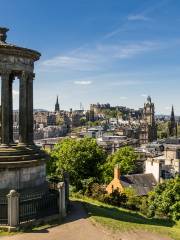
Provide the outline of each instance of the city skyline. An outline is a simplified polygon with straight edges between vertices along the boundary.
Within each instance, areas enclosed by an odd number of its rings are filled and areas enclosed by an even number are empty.
[[[12,2],[8,1],[1,4],[2,10],[0,18],[1,25],[10,28],[7,41],[26,47],[37,49],[42,53],[41,60],[35,66],[36,77],[34,84],[34,108],[53,109],[58,94],[61,109],[78,108],[81,101],[85,109],[89,108],[89,104],[98,102],[103,103],[108,102],[112,105],[121,105],[136,109],[143,106],[147,96],[151,94],[152,100],[155,104],[156,113],[170,114],[172,103],[174,106],[176,115],[180,115],[179,77],[180,73],[178,57],[180,52],[180,32],[178,27],[180,22],[178,10],[180,6],[180,2],[170,0],[154,1],[120,1],[116,0],[112,2],[106,1],[89,1],[83,0],[75,1],[54,1],[53,4],[47,0],[42,3],[34,2],[26,3],[21,0]],[[14,108],[18,108],[18,81],[15,81],[13,94],[14,98]]]

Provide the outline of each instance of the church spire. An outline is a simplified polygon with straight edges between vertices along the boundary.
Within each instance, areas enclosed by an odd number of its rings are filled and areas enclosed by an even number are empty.
[[[59,104],[58,95],[57,98],[55,106],[55,112],[59,112],[60,110]]]
[[[172,104],[171,115],[169,125],[169,135],[172,137],[177,135],[177,126],[175,118],[174,109],[173,105]]]
[[[171,117],[171,122],[175,122],[175,121],[174,108],[172,104]]]

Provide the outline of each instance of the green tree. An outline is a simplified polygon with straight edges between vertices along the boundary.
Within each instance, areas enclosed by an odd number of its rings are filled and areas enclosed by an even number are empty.
[[[52,174],[56,175],[60,175],[63,171],[67,171],[70,176],[70,180],[71,184],[75,186],[77,190],[82,189],[82,181],[89,178],[96,178],[96,182],[99,180],[100,172],[100,167],[104,162],[106,158],[106,155],[102,148],[97,145],[96,140],[89,138],[79,139],[81,140],[71,139],[66,139],[57,144],[51,154],[51,158],[48,163],[48,172],[51,176]]]
[[[83,116],[80,120],[81,127],[82,125],[83,127],[86,123],[87,122],[85,118]]]
[[[161,139],[167,138],[168,134],[168,122],[158,122],[157,126],[157,130],[158,138]]]
[[[126,147],[121,148],[113,154],[108,157],[107,160],[102,167],[103,180],[105,183],[109,183],[113,178],[113,174],[114,168],[116,164],[119,164],[121,171],[121,175],[133,173],[136,169],[136,163],[135,165],[138,155],[133,151],[135,150],[131,147],[128,146]]]
[[[138,210],[141,202],[140,199],[139,195],[138,197],[136,191],[132,188],[128,187],[130,188],[125,188],[124,193],[125,194],[127,198],[126,205],[125,207],[129,209],[136,210]]]
[[[148,215],[151,216],[164,216],[169,217],[175,220],[179,220],[180,218],[180,176],[178,176],[174,179],[166,180],[164,183],[158,184],[155,188],[148,196]]]

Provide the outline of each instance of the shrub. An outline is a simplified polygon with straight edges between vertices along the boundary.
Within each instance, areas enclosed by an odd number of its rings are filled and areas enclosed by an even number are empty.
[[[141,201],[140,202],[140,197],[138,196],[137,195],[134,189],[130,188],[126,188],[124,191],[125,196],[126,194],[127,200],[126,205],[125,207],[131,210],[139,210]]]
[[[180,177],[178,176],[174,179],[167,180],[163,183],[158,184],[153,191],[148,194],[148,212],[149,216],[168,217],[173,219],[174,220],[179,220],[180,218]]]
[[[104,200],[106,204],[107,203],[115,206],[121,207],[125,206],[127,201],[127,197],[126,194],[122,193],[121,194],[118,190],[114,190],[111,194],[107,195],[106,196]]]

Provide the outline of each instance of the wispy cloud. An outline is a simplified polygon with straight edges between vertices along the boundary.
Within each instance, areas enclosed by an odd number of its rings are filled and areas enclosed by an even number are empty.
[[[19,95],[19,91],[15,90],[13,90],[13,96],[18,96]]]
[[[136,14],[134,15],[130,15],[126,18],[130,21],[148,21],[151,19],[147,17],[142,14]]]
[[[168,110],[172,109],[171,108],[170,106],[167,106],[163,109]]]
[[[124,59],[131,58],[139,54],[140,54],[157,49],[161,46],[156,42],[146,41],[142,41],[144,42],[131,43],[127,44],[111,45],[99,45],[98,48],[99,52],[101,52],[115,59]]]
[[[151,5],[140,12],[136,13],[133,13],[129,15],[120,23],[118,27],[105,35],[104,38],[105,39],[113,38],[114,37],[120,33],[125,31],[131,31],[131,27],[129,30],[129,25],[134,21],[146,21],[153,20],[149,17],[146,16],[149,15],[153,12],[158,10],[161,9],[168,4],[172,0],[162,0],[160,1],[156,1],[156,2],[153,6],[151,3]],[[136,25],[136,29],[137,31],[137,27]]]
[[[40,71],[59,71],[63,70],[86,71],[98,71],[106,68],[110,66],[116,62],[121,60],[135,57],[137,55],[141,54],[158,49],[160,47],[159,43],[155,42],[147,41],[141,41],[143,42],[129,43],[107,44],[97,44],[93,46],[85,46],[75,50],[63,55],[53,57],[53,58],[41,62],[40,67]]]
[[[89,60],[86,56],[74,55],[63,55],[61,56],[57,56],[43,62],[41,64],[42,67],[49,68],[53,70],[54,69],[59,69],[59,70],[63,69],[80,70],[89,71],[97,67],[94,64],[94,63],[90,57]]]
[[[121,96],[120,99],[123,100],[127,100],[128,98],[124,96]]]
[[[144,77],[140,74],[135,72],[130,74],[126,72],[122,73],[124,72],[118,73],[119,72],[115,73],[110,73],[96,74],[95,76],[87,77],[82,79],[82,78],[74,80],[69,79],[68,81],[71,85],[72,81],[74,84],[81,85],[90,85],[92,84],[101,88],[105,87],[105,86],[109,88],[109,87],[116,88],[119,86],[121,87],[132,86],[146,85],[150,84],[154,84],[154,81],[151,81],[151,80]],[[126,97],[127,96],[122,96],[119,98],[125,99]]]
[[[124,80],[118,79],[120,80],[109,83],[109,85],[114,86],[124,86],[137,85],[141,85],[154,83],[152,81],[136,80],[137,79],[130,80],[126,79],[128,80]]]
[[[146,94],[141,94],[141,97],[147,98],[149,96]]]
[[[88,81],[90,80],[86,81],[74,81],[74,84],[79,85],[88,85],[92,84],[92,81]]]

